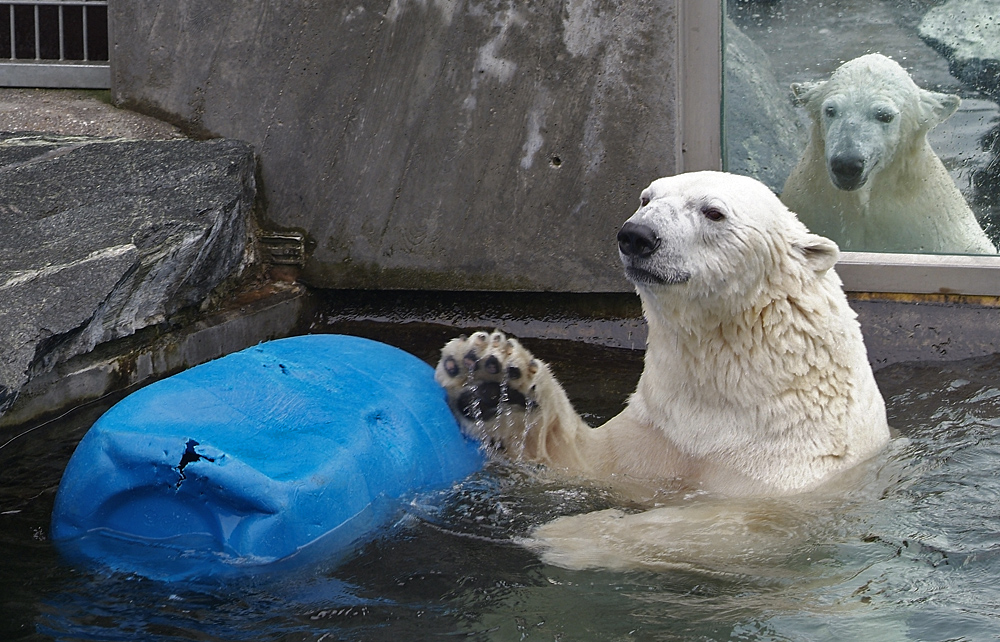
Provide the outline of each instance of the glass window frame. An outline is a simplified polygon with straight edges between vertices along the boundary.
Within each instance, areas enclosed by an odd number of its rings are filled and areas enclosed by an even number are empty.
[[[678,46],[679,84],[677,97],[679,120],[677,148],[677,164],[679,171],[722,170],[723,46],[722,29],[724,0],[715,3],[702,0],[678,0]],[[848,292],[908,294],[943,294],[981,296],[1000,296],[1000,256],[911,254],[864,252],[843,252],[836,268]],[[717,109],[705,108],[716,104]]]

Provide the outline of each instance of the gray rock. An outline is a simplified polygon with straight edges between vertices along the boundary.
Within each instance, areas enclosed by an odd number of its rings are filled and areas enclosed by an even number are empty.
[[[0,134],[0,257],[0,412],[6,409],[29,378],[102,343],[132,334],[141,328],[165,322],[183,308],[201,303],[218,284],[246,264],[248,220],[254,197],[254,156],[250,145],[236,141],[137,141],[37,134]]]
[[[919,34],[929,44],[941,52],[948,60],[951,73],[968,86],[1000,101],[1000,3],[996,0],[950,0],[927,11],[919,26]]]
[[[780,193],[786,179],[798,160],[807,142],[808,134],[792,103],[790,87],[779,86],[767,54],[727,18],[725,24],[726,59],[725,94],[725,131],[727,170],[753,177],[765,183],[776,193]]]

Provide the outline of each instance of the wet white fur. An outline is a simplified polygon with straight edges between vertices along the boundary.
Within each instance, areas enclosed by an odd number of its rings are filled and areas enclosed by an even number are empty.
[[[453,403],[467,386],[488,375],[464,372],[452,378],[443,366],[449,356],[460,359],[471,350],[480,355],[492,355],[525,373],[511,384],[539,405],[528,413],[515,412],[478,425],[460,416],[466,429],[503,445],[508,456],[537,462],[576,475],[613,484],[642,500],[665,488],[688,488],[728,497],[779,497],[814,489],[877,453],[889,439],[883,400],[874,381],[859,327],[833,268],[839,253],[833,242],[810,233],[766,187],[753,179],[715,172],[701,172],[659,179],[641,193],[645,204],[629,220],[655,229],[661,247],[647,259],[622,258],[635,280],[649,328],[644,370],[625,410],[602,426],[592,430],[579,416],[546,365],[500,333],[456,339],[446,345],[436,374]],[[597,513],[558,520],[537,530],[535,540],[560,565],[575,566],[563,542],[582,549],[599,545],[600,533],[612,526],[621,534],[633,532],[626,520],[671,520],[660,510],[660,517]],[[643,281],[642,273],[684,282],[665,284]],[[722,214],[722,220],[711,220],[705,213]]]
[[[781,198],[813,232],[833,238],[842,250],[865,251],[964,253],[996,253],[994,248],[947,171],[926,140],[928,131],[951,116],[959,106],[960,97],[919,88],[899,64],[880,54],[868,54],[845,63],[825,82],[794,84],[792,88],[798,104],[805,106],[812,122],[810,139],[804,154],[784,185]],[[867,159],[867,182],[851,192],[836,188],[830,177],[829,160],[838,150],[852,148]]]

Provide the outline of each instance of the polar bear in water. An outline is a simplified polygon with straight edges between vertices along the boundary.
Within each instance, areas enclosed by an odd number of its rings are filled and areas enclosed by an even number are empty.
[[[831,237],[843,250],[866,251],[995,254],[995,249],[944,166],[927,141],[928,131],[951,116],[959,106],[960,97],[921,89],[898,63],[880,54],[870,54],[849,61],[836,70],[827,82],[792,84],[796,103],[805,107],[812,121],[810,139],[804,154],[783,187],[781,199],[813,232]]]
[[[664,489],[695,489],[726,497],[776,497],[814,489],[879,452],[889,439],[885,408],[870,367],[860,329],[833,269],[839,251],[832,241],[810,233],[767,187],[751,178],[715,172],[697,172],[657,180],[641,193],[641,208],[622,226],[617,239],[626,276],[635,284],[649,326],[644,370],[625,410],[595,430],[581,419],[549,369],[515,340],[497,332],[453,339],[444,348],[435,374],[463,428],[514,460],[537,462],[573,475],[611,484],[636,497],[649,497]],[[569,567],[615,566],[616,551],[597,561],[594,555],[612,525],[624,537],[643,537],[651,520],[661,528],[656,511],[626,516],[615,510],[559,519],[534,531],[534,542],[547,560]],[[586,553],[584,559],[567,550],[569,540]]]

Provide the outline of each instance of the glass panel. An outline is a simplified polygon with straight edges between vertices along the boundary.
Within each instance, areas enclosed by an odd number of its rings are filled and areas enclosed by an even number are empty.
[[[723,157],[726,170],[753,176],[771,186],[814,232],[828,236],[848,251],[957,254],[995,254],[1000,237],[1000,108],[1000,0],[727,0],[724,27]]]

